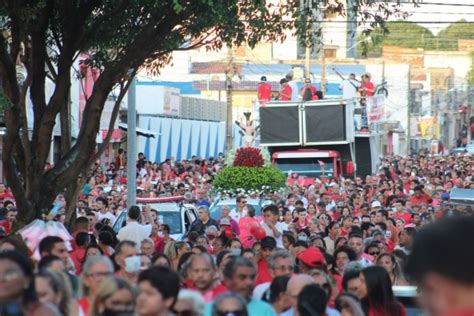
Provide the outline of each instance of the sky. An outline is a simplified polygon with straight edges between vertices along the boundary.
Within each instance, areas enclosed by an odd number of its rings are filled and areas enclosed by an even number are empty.
[[[453,22],[463,19],[469,22],[474,22],[474,0],[421,0],[418,8],[415,8],[413,4],[403,4],[402,8],[406,11],[412,14],[407,20],[409,21],[422,22],[426,21],[431,23],[419,23],[429,29],[435,34],[439,33],[442,29],[447,27],[450,24],[441,22]]]

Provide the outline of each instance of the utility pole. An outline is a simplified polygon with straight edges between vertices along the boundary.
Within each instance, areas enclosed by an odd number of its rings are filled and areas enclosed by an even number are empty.
[[[310,79],[311,75],[310,74],[310,58],[311,50],[307,43],[306,45],[305,52],[305,77],[306,79]]]
[[[321,78],[321,91],[323,95],[324,98],[326,94],[326,79],[327,81],[326,74],[326,57],[324,44],[323,43],[322,52],[322,62],[321,73],[322,71]]]
[[[227,103],[226,132],[226,148],[225,146],[227,152],[231,150],[233,146],[233,139],[232,135],[233,129],[233,101],[232,96],[233,86],[232,79],[233,81],[234,71],[233,49],[230,45],[227,48],[227,55],[226,78],[226,99]]]
[[[137,156],[136,149],[136,81],[136,77],[134,76],[130,85],[128,92],[127,125],[127,194],[127,209],[136,204],[136,165],[135,160]]]
[[[408,72],[408,94],[407,115],[407,133],[406,146],[407,155],[408,157],[411,153],[411,116],[410,118],[411,112],[412,103],[411,92],[411,65],[409,65]]]

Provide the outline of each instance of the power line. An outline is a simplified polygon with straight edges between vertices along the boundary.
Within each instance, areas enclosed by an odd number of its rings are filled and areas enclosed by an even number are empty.
[[[460,7],[474,7],[474,4],[455,3],[445,3],[427,2],[423,2],[419,4],[420,6],[429,5],[445,6]]]

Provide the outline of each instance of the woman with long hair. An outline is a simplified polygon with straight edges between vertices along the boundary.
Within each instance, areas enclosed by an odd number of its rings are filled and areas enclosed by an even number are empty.
[[[377,257],[376,264],[385,268],[389,275],[393,286],[397,286],[408,285],[408,283],[403,276],[401,270],[397,261],[393,254],[386,253],[382,253]]]
[[[52,316],[59,315],[58,310],[54,306],[41,303],[38,299],[35,289],[33,270],[34,270],[30,260],[19,252],[14,250],[8,250],[0,252],[0,306],[3,308],[0,314],[11,315],[46,316]]]
[[[78,305],[72,298],[72,291],[69,279],[63,272],[45,269],[38,272],[35,276],[35,287],[39,300],[43,303],[56,305],[63,316],[78,315]]]
[[[174,271],[178,271],[178,266],[181,256],[187,252],[190,252],[191,250],[188,243],[184,241],[171,241],[166,244],[164,251],[164,253],[171,261],[171,267]]]
[[[358,290],[358,297],[360,297],[364,311],[367,316],[377,316],[381,315],[388,316],[406,316],[406,311],[402,304],[396,301],[392,290],[392,286],[389,274],[382,266],[370,266],[364,269],[363,269],[360,275],[361,285]]]
[[[136,295],[132,287],[125,279],[114,277],[106,278],[97,289],[96,293],[97,293],[92,303],[89,315],[92,316],[118,315],[125,316],[131,316],[135,315],[134,308],[135,310],[135,299]]]

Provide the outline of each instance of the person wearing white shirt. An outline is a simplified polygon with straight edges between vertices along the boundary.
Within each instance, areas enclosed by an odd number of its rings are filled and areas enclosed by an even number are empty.
[[[360,82],[357,81],[356,78],[355,74],[350,74],[349,79],[347,79],[343,80],[339,86],[339,89],[342,90],[343,98],[345,100],[349,100],[355,98],[359,87],[361,86]]]
[[[131,206],[129,210],[128,209],[127,225],[119,230],[117,237],[120,241],[126,240],[135,242],[138,245],[140,245],[142,241],[149,237],[151,233],[151,225],[142,225],[138,223],[138,221],[141,215],[140,208],[137,206]],[[148,209],[145,206],[144,211],[146,213]]]
[[[114,222],[115,222],[116,218],[114,214],[113,214],[107,209],[108,207],[108,200],[102,197],[98,197],[96,200],[96,205],[98,212],[98,221],[102,221],[104,219],[108,219],[110,222],[112,226]]]
[[[290,86],[292,90],[291,101],[298,101],[299,95],[299,90],[297,85],[295,81],[293,81],[293,75],[292,73],[288,73],[286,76],[286,78],[288,81],[288,85]]]
[[[237,196],[236,201],[236,208],[235,208],[231,210],[229,216],[233,219],[238,223],[239,223],[240,219],[246,215],[244,211],[244,209],[247,203],[246,198],[243,196]]]
[[[265,207],[263,211],[264,218],[264,222],[261,223],[261,225],[264,229],[266,233],[266,236],[272,237],[276,240],[277,248],[283,248],[283,242],[282,238],[283,230],[283,225],[278,222],[279,213],[278,209],[276,205],[271,204]]]

